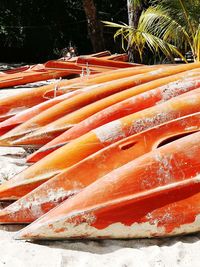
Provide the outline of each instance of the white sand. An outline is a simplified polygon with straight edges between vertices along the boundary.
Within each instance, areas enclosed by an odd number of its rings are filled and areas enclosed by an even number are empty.
[[[128,240],[130,241],[116,240],[88,241],[50,241],[33,243],[22,241],[17,241],[13,239],[15,232],[23,226],[0,226],[0,267],[89,267],[99,267],[103,266],[114,267],[172,267],[176,266],[191,267],[200,267],[200,234],[196,234],[188,236],[164,239],[158,239]],[[20,172],[25,167],[24,162],[25,150],[17,148],[0,148],[0,180],[9,178],[16,173]],[[0,95],[13,94],[13,90],[7,91],[0,91]]]

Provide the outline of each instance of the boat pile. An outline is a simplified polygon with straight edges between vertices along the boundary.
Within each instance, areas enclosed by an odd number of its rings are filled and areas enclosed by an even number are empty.
[[[104,52],[93,56],[79,57],[72,61],[50,61],[44,64],[45,69],[39,70],[37,65],[32,68],[15,70],[0,77],[0,87],[6,87],[8,80],[17,86],[22,76],[22,83],[34,81],[41,70],[40,79],[46,78],[45,71],[48,77],[59,77],[75,73],[83,74],[84,67],[87,74],[68,80],[60,80],[52,84],[36,88],[0,99],[0,146],[17,146],[34,149],[33,153],[28,156],[26,160],[29,165],[26,169],[0,185],[0,201],[14,201],[0,212],[0,224],[30,224],[16,234],[17,239],[119,238],[159,237],[190,233],[200,230],[200,98],[200,62],[183,65],[159,65],[149,66],[127,63],[124,55],[108,55]],[[10,81],[5,75],[19,77]]]

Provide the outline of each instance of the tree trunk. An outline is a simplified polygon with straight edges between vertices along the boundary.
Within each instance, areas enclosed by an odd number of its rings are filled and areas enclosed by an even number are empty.
[[[129,26],[130,26],[136,29],[138,26],[139,19],[143,8],[142,3],[143,2],[142,0],[140,5],[134,5],[134,0],[127,0],[127,6],[128,16],[128,20]],[[130,41],[129,39],[128,47],[128,51],[129,61],[134,62],[140,62],[140,57],[138,51],[137,51],[130,45]]]
[[[100,22],[97,18],[97,14],[95,5],[93,0],[81,0],[83,1],[83,5],[87,20],[88,32],[92,45],[93,49],[94,52],[98,52],[104,50],[104,41],[102,27]]]

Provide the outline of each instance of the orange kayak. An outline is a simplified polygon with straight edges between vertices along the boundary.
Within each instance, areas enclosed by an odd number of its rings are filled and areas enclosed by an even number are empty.
[[[199,72],[196,73],[191,71],[186,73],[171,76],[170,80],[176,80],[182,76],[182,79],[160,87],[158,86],[169,82],[169,78],[163,78],[146,84],[142,86],[137,86],[131,89],[128,89],[124,91],[95,102],[65,116],[39,129],[12,142],[12,145],[19,146],[34,146],[38,147],[47,144],[42,150],[47,149],[50,154],[50,147],[64,143],[76,138],[86,133],[91,130],[111,121],[149,107],[163,101],[163,102],[175,96],[200,87],[200,81]],[[144,92],[146,93],[136,95],[141,89],[145,91],[146,89],[151,91]],[[34,154],[40,155],[41,149]],[[156,89],[152,90],[150,89],[157,87]],[[188,74],[190,78],[186,78]]]
[[[128,137],[100,150],[74,165],[55,177],[44,183],[0,212],[0,223],[29,223],[37,219],[66,199],[79,192],[84,188],[115,169],[142,155],[163,145],[164,144],[182,136],[200,130],[200,112],[176,119],[147,130],[141,133]]]
[[[45,68],[45,69],[50,70],[67,70],[69,71],[69,75],[72,74],[82,74],[83,70],[83,66],[82,65],[78,65],[76,62],[72,62],[61,60],[50,60],[44,64]],[[119,68],[116,67],[113,67],[113,68],[97,66],[93,65],[94,66],[89,66],[87,67],[90,74],[93,74],[106,72],[111,70],[112,69],[114,70]],[[72,72],[71,70],[72,68]]]
[[[138,66],[142,66],[139,64],[131,63],[120,61],[106,59],[102,58],[98,58],[92,57],[83,56],[78,58],[76,62],[78,66],[88,66],[89,68],[94,66],[97,67],[97,66],[109,68],[124,68]]]
[[[104,59],[112,60],[116,61],[114,60],[126,62],[128,61],[128,56],[125,52],[124,54],[116,54],[105,56]]]
[[[18,233],[16,239],[57,239],[80,238],[141,238],[160,237],[191,233],[199,231],[198,217],[200,212],[200,179],[199,175],[200,167],[200,149],[199,145],[200,139],[200,132],[198,132],[177,140],[144,155],[111,172],[82,190],[80,193],[67,200]]]
[[[53,98],[49,100],[36,105],[21,112],[20,112],[17,114],[8,119],[1,122],[0,123],[0,135],[2,135],[19,125],[30,119],[39,114],[43,111],[59,103],[76,95],[80,94],[85,90],[81,89],[77,89],[77,90],[67,93],[64,94],[57,97]]]
[[[49,101],[46,101],[34,106],[35,107],[30,108],[18,113],[10,118],[0,123],[0,133],[1,135],[5,133],[18,125],[39,114],[43,111],[66,99],[66,94],[60,94],[62,95],[55,98],[50,98]],[[69,87],[69,91],[74,91],[72,92],[74,93],[70,92],[70,97],[76,95],[77,95],[82,92],[84,92],[84,88],[82,89],[70,90],[72,89],[70,85]],[[67,87],[64,88],[62,87],[63,92],[67,92]],[[57,94],[57,93],[54,89],[54,93]],[[77,88],[80,87],[82,86],[77,86]],[[59,81],[57,86],[59,86]],[[87,87],[85,90],[87,91]],[[56,84],[55,87],[56,89]],[[21,93],[20,96],[22,95]]]
[[[82,74],[82,66],[78,66],[76,62],[72,62],[60,60],[52,60],[43,64],[39,64],[30,66],[25,66],[3,72],[0,73],[0,88],[10,87],[18,85],[22,85],[28,83],[45,80],[68,76],[72,74]],[[102,66],[98,66],[99,62],[97,58],[97,65],[93,64],[90,68],[90,74],[106,71],[110,69],[109,63],[107,67],[105,62],[113,60],[110,57],[110,60],[103,59],[104,64]],[[117,62],[113,64],[111,62],[112,69],[115,69],[126,66],[123,64],[126,64],[127,67],[134,66],[134,63],[133,65],[127,63],[121,64]],[[111,54],[106,51],[98,54],[94,54],[94,56],[107,56]],[[89,58],[93,59],[93,55],[90,55]]]
[[[76,89],[80,89],[87,86],[100,84],[103,83],[110,81],[116,80],[127,77],[131,76],[148,72],[159,69],[162,66],[160,65],[145,66],[141,65],[143,66],[132,67],[119,69],[112,70],[102,73],[95,74],[89,75],[84,71],[83,75],[80,77],[68,80],[65,80],[61,81],[57,89],[57,94],[62,94],[68,90]],[[52,87],[45,95],[45,97],[52,97],[54,94],[54,87]],[[163,68],[166,68],[169,67],[164,65]]]
[[[200,92],[197,88],[198,93],[184,96],[177,97],[161,104],[141,111],[111,122],[95,129],[58,149],[23,171],[10,180],[3,183],[0,187],[0,199],[18,199],[49,179],[60,173],[65,169],[77,163],[92,154],[109,145],[134,134],[156,126],[168,121],[200,111]]]
[[[74,97],[66,100],[52,107],[38,115],[7,133],[1,139],[1,144],[9,145],[10,141],[36,130],[56,120],[61,117],[81,108],[98,100],[102,99],[115,93],[123,91],[131,87],[135,86],[139,84],[143,84],[150,81],[157,80],[163,77],[167,77],[173,74],[177,74],[183,72],[187,70],[191,70],[195,67],[200,66],[199,62],[192,64],[178,66],[158,69],[156,71],[152,71],[148,73],[139,74],[135,76],[116,80],[105,83],[88,88],[88,91]],[[143,86],[137,90],[137,94],[149,89],[144,88]],[[170,83],[170,76],[169,81]]]
[[[69,76],[71,74],[81,74],[82,70],[82,66],[78,66],[74,63],[67,62],[61,63],[57,62],[57,68],[49,68],[42,64],[31,66],[27,69],[21,72],[9,73],[5,73],[5,75],[1,75],[0,78],[0,88],[13,87],[11,86],[21,85],[33,82],[46,80]],[[91,72],[95,73],[97,72],[93,72],[91,69]]]
[[[42,102],[46,101],[50,98],[63,94],[72,90],[80,89],[86,86],[97,84],[113,80],[114,79],[118,79],[130,76],[131,75],[141,74],[147,72],[158,69],[158,66],[145,66],[143,67],[137,67],[112,71],[110,71],[104,74],[97,74],[84,77],[80,78],[77,78],[65,81],[57,81],[53,84],[48,85],[28,90],[17,94],[13,94],[13,96],[5,97],[0,100],[0,122],[16,114]]]
[[[116,80],[90,86],[87,88],[85,88],[85,92],[74,97],[61,102],[46,110],[42,112],[28,121],[17,127],[1,138],[6,139],[16,139],[16,137],[20,137],[41,127],[48,124],[53,121],[69,113],[87,105],[105,97],[113,94],[127,89],[135,85],[145,83],[148,79],[152,80],[156,79],[156,75],[152,75],[153,71],[146,74],[141,74]],[[165,75],[167,75],[167,71],[163,70]]]
[[[116,63],[114,64],[111,63],[111,67],[104,65],[103,66],[99,65],[94,65],[96,64],[90,65],[86,64],[86,65],[77,63],[79,58],[79,57],[73,62],[72,62],[61,60],[51,60],[45,63],[44,65],[46,70],[68,70],[69,72],[69,74],[67,75],[74,74],[81,74],[84,72],[82,71],[88,69],[86,70],[90,73],[88,74],[103,73],[111,70],[115,70],[120,68],[120,66],[121,61],[115,61]],[[123,63],[122,66],[123,68],[134,67],[134,65],[131,65],[127,63],[127,65],[123,67]],[[101,60],[105,61],[102,57]],[[117,67],[117,62],[119,66],[119,67]],[[106,60],[108,61],[110,62],[110,60]],[[72,67],[72,72],[71,70]]]

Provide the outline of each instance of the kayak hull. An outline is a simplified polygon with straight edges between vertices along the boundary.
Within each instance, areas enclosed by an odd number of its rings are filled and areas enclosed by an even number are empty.
[[[24,185],[30,184],[34,184],[35,181],[39,181],[44,182],[68,168],[79,162],[90,155],[114,143],[127,137],[159,125],[168,121],[200,111],[200,94],[196,93],[183,97],[183,96],[175,98],[161,104],[127,116],[109,123],[97,128],[67,144],[48,155],[33,165],[29,167],[8,181],[0,185],[0,199],[17,199],[26,193]],[[11,193],[12,188],[16,188],[16,186],[21,190]]]
[[[112,171],[148,152],[155,149],[163,143],[174,138],[200,130],[200,113],[197,113],[162,124],[161,125],[124,139],[109,146],[93,154],[46,182],[12,204],[0,212],[0,223],[29,223],[37,219],[72,195],[76,194],[84,188],[102,177]],[[16,191],[21,190],[21,188],[15,187]],[[37,185],[34,184],[33,187]]]
[[[95,111],[101,104],[99,101],[76,112],[62,118],[37,131],[12,142],[12,145],[19,146],[40,146],[45,143],[41,148],[27,158],[27,162],[31,163],[36,162],[44,157],[64,144],[102,125],[125,116],[164,102],[174,97],[189,91],[200,87],[200,81],[198,77],[194,76],[192,79],[188,78],[187,81],[183,80],[179,80],[171,83],[128,98],[120,102],[110,106],[83,120],[83,114],[88,114],[94,105]],[[135,94],[136,92],[136,88],[129,89],[124,92],[116,94],[111,97],[102,100],[102,105],[106,105],[106,101],[111,99],[112,103],[117,102],[122,99]],[[148,83],[148,89],[156,85]],[[161,84],[165,79],[165,78],[159,80]],[[45,144],[48,140],[50,142]]]
[[[79,194],[65,201],[57,207],[46,214],[21,231],[17,235],[17,239],[53,239],[84,238],[123,238],[160,237],[169,236],[194,232],[200,230],[199,221],[200,206],[199,202],[200,194],[200,178],[198,173],[200,169],[199,152],[199,148],[200,132],[182,138],[144,155],[111,172],[82,190]]]

